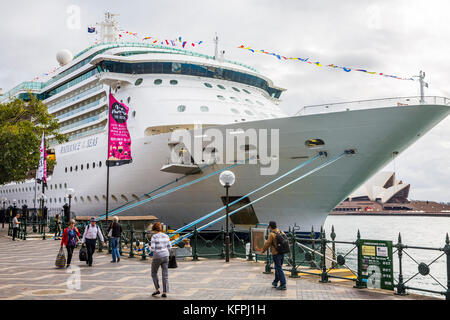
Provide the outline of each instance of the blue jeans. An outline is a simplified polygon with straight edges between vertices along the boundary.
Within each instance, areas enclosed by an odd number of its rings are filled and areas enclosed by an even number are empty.
[[[115,262],[116,262],[117,259],[120,258],[119,247],[118,249],[119,239],[121,238],[117,237],[112,237],[110,238],[112,250],[112,261]]]
[[[278,283],[279,280],[281,286],[286,285],[286,279],[283,271],[282,268],[284,258],[284,254],[278,254],[272,256],[273,258],[275,270],[275,278],[274,282],[277,283]]]

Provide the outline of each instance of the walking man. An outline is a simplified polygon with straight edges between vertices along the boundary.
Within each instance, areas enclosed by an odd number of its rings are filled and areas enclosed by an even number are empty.
[[[86,243],[87,255],[88,255],[86,263],[90,266],[92,266],[93,260],[93,253],[94,255],[97,239],[98,236],[103,245],[105,245],[104,240],[102,233],[100,229],[96,224],[96,221],[94,217],[91,217],[89,226],[87,225],[83,234],[82,243]]]
[[[20,218],[20,214],[16,214],[13,219],[13,235],[12,239],[14,242],[17,235],[18,229],[18,228],[20,224],[20,221],[19,223],[18,218]]]
[[[274,263],[275,269],[275,278],[273,282],[272,281],[272,286],[278,290],[286,290],[286,279],[282,268],[284,257],[284,253],[289,252],[289,243],[287,238],[285,234],[278,229],[275,221],[269,221],[269,227],[270,233],[262,249],[262,254],[270,247]],[[279,281],[281,285],[277,286]],[[287,244],[287,249],[285,248]]]

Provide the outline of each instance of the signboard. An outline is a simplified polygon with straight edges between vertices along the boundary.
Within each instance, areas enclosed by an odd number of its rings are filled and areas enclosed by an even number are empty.
[[[131,140],[129,132],[127,128],[128,113],[129,109],[126,105],[117,101],[111,93],[109,99],[110,104],[109,111],[109,125],[108,158],[106,162],[107,166],[118,166],[132,162],[131,151]]]
[[[267,234],[267,228],[252,228],[251,231],[251,241],[252,251],[257,254],[262,254],[262,249],[266,239],[265,238]]]
[[[368,288],[373,288],[389,290],[394,290],[393,273],[393,264],[392,241],[368,240],[361,239],[359,243],[359,256],[358,258],[362,273],[362,284]]]

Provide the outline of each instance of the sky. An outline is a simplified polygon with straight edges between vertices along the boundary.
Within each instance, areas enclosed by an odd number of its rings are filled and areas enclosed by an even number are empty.
[[[140,35],[171,39],[180,36],[191,41],[205,41],[196,51],[212,55],[214,51],[212,39],[217,31],[220,39],[220,48],[225,50],[225,58],[249,64],[273,80],[275,85],[288,89],[282,95],[281,108],[291,116],[305,105],[394,97],[419,95],[419,83],[415,81],[404,81],[356,72],[349,73],[325,67],[321,68],[297,61],[284,61],[262,54],[254,54],[236,47],[242,45],[295,57],[307,57],[323,63],[358,68],[406,77],[414,76],[424,69],[429,87],[424,94],[450,97],[450,23],[448,17],[450,2],[446,0],[419,1],[415,0],[352,0],[299,0],[238,0],[219,1],[213,0],[117,1],[111,0],[83,1],[79,0],[31,1],[16,0],[4,2],[0,11],[0,31],[2,42],[0,53],[0,88],[6,91],[18,84],[47,72],[57,66],[56,53],[63,48],[77,54],[95,41],[95,35],[87,34],[87,27],[101,21],[105,10],[120,14],[118,18],[123,29]],[[382,170],[395,171],[398,178],[411,185],[410,199],[450,202],[450,116],[400,155]]]

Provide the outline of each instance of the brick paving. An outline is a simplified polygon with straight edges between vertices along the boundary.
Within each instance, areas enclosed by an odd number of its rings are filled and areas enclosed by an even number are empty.
[[[14,242],[7,235],[5,230],[0,229],[0,299],[31,299],[35,300],[72,299],[99,299],[116,300],[164,299],[150,297],[154,289],[150,274],[150,258],[143,262],[140,257],[130,258],[124,256],[118,264],[109,263],[112,257],[105,252],[95,254],[93,268],[78,260],[78,249],[75,250],[72,264],[77,269],[81,280],[79,289],[70,286],[70,280],[77,276],[64,269],[56,269],[54,263],[59,247],[59,241],[51,240],[31,240]],[[287,277],[287,291],[279,291],[272,288],[273,274],[263,274],[265,264],[236,259],[232,259],[228,265],[222,260],[205,259],[198,261],[178,261],[178,268],[169,270],[170,291],[167,299],[192,300],[244,300],[248,299],[263,300],[293,299],[302,300],[329,300],[368,299],[373,300],[386,299],[390,300],[405,299],[434,299],[429,297],[411,294],[406,296],[397,296],[390,292],[366,289],[354,289],[352,281],[333,280],[326,284],[318,283],[319,277],[303,275],[297,279]]]

